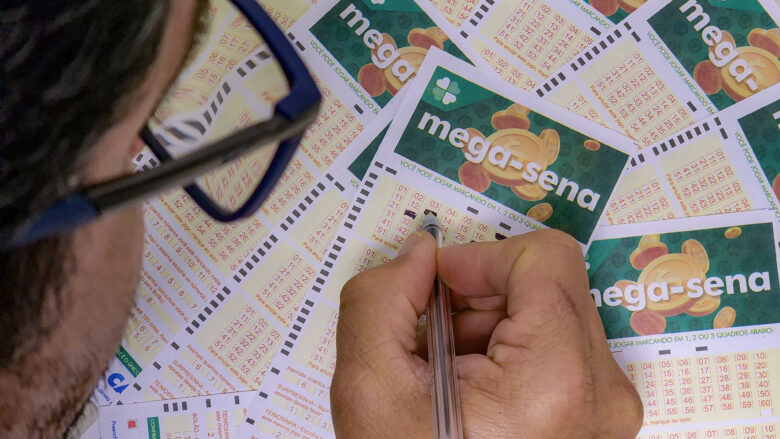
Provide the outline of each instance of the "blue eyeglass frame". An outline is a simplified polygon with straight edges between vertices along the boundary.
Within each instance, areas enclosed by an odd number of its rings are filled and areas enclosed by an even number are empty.
[[[261,36],[286,76],[289,86],[289,94],[275,105],[271,119],[248,127],[216,142],[178,159],[174,159],[145,126],[140,135],[161,162],[160,166],[141,172],[76,190],[58,200],[42,213],[27,220],[14,230],[9,240],[0,245],[2,249],[16,248],[78,228],[106,213],[140,201],[173,186],[185,185],[185,190],[204,211],[216,220],[227,222],[250,216],[259,208],[273,189],[292,158],[304,131],[318,116],[321,97],[312,77],[301,59],[280,29],[254,0],[230,0]],[[251,151],[277,141],[279,145],[261,181],[243,205],[234,211],[225,210],[215,202],[192,180]]]

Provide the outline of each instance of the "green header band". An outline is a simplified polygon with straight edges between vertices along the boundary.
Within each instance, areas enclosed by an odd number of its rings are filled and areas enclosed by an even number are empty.
[[[135,378],[142,372],[142,368],[124,348],[125,347],[120,346],[118,352],[117,350],[116,356],[120,361]]]
[[[152,417],[148,418],[147,417],[148,437],[150,439],[161,439],[160,422],[158,417]]]

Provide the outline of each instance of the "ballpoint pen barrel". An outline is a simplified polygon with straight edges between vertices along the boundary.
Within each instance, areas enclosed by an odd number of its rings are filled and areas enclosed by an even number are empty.
[[[462,439],[462,433],[457,376],[455,365],[455,354],[449,288],[437,275],[426,311],[429,363],[433,370],[433,379],[432,398],[434,429],[434,439]],[[424,230],[431,234],[437,241],[437,245],[441,247],[442,241],[441,230],[435,220],[425,222]]]

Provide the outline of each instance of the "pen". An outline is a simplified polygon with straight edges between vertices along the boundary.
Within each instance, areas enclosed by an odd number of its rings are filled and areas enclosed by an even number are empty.
[[[461,419],[455,360],[455,354],[449,288],[437,274],[426,311],[428,348],[428,357],[429,363],[433,369],[433,382],[432,397],[434,432],[434,439],[462,439]],[[423,219],[422,226],[423,230],[432,235],[437,243],[437,247],[441,247],[444,242],[440,225],[435,215],[429,212]]]

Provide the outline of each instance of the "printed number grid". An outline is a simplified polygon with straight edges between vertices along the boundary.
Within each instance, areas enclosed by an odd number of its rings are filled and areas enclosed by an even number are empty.
[[[336,327],[339,313],[336,311],[331,311],[324,328],[307,362],[308,366],[331,377],[335,368],[336,354]]]
[[[290,363],[304,368],[310,372],[307,378],[316,382],[333,376],[335,365],[336,335],[336,326],[338,318],[338,305],[321,300],[312,310],[306,320],[306,327],[300,334],[300,338],[295,344],[290,355]],[[300,380],[292,376],[285,376],[289,384],[297,387]]]
[[[478,51],[480,55],[490,66],[504,81],[528,91],[533,90],[536,86],[536,82],[524,72],[518,68],[509,60],[491,48],[479,38],[473,38],[468,42]]]
[[[222,373],[218,371],[190,346],[186,346],[187,352],[182,359],[191,363],[190,367],[186,364],[176,359],[159,372],[158,376],[150,382],[143,399],[147,401],[160,400],[217,393],[225,393],[237,390]]]
[[[206,343],[209,353],[219,360],[246,389],[254,389],[259,387],[267,370],[274,353],[282,338],[281,333],[257,312],[253,306],[245,303],[238,312],[230,316],[223,316],[229,319],[214,336],[202,335],[206,331],[202,331],[196,338],[201,339],[205,342],[207,336],[210,340]]]
[[[762,423],[752,423],[730,426],[710,427],[694,429],[683,429],[679,431],[660,433],[651,433],[639,434],[636,439],[777,439],[777,431],[780,431],[780,423],[776,422],[766,422]]]
[[[143,365],[148,364],[153,359],[163,346],[169,344],[169,339],[159,329],[156,315],[154,319],[140,307],[136,305],[133,308],[130,320],[123,336],[122,347],[129,351],[135,360]],[[143,282],[138,288],[138,296],[144,298],[150,293],[146,285]]]
[[[197,54],[199,61],[198,68],[185,77],[177,88],[176,93],[170,96],[156,112],[155,117],[159,120],[165,120],[171,115],[203,106],[207,102],[212,91],[218,86],[225,75],[234,69],[238,62],[256,50],[262,45],[251,35],[256,35],[256,31],[250,27],[244,18],[236,15],[227,16],[231,9],[226,3],[214,6],[209,12],[208,22],[214,24],[209,27],[209,34],[203,37],[203,41],[213,41],[212,45],[206,48],[206,52]]]
[[[314,227],[305,227],[310,224],[303,224],[300,228],[301,232],[306,233],[301,244],[304,249],[319,262],[323,261],[328,251],[328,247],[336,232],[350,204],[345,199],[339,199],[336,206],[331,208],[326,215],[324,209],[321,216],[310,215],[303,221],[310,222],[308,221],[320,220],[312,226]],[[324,206],[318,206],[319,210]]]
[[[172,330],[177,331],[181,324],[185,325],[189,320],[189,316],[205,302],[205,296],[192,297],[190,288],[181,285],[167,268],[148,247],[143,252],[144,262],[144,270],[142,274],[142,283],[147,287],[149,294],[141,299],[144,304],[155,311],[166,325]]]
[[[208,292],[212,295],[217,294],[220,285],[219,281],[211,270],[189,244],[190,241],[183,238],[160,213],[156,205],[146,201],[143,207],[144,221],[147,233],[145,238],[155,246],[159,243],[158,249],[176,271],[184,278],[188,285],[198,296],[202,296],[201,288],[193,283],[197,280],[203,287],[203,291]]]
[[[599,124],[605,127],[609,127],[608,123],[602,116],[590,99],[586,96],[582,89],[573,81],[568,81],[552,93],[546,96],[550,101],[575,113],[583,117]]]
[[[646,426],[674,423],[704,423],[727,420],[747,419],[772,414],[778,402],[778,377],[770,375],[770,365],[777,365],[780,360],[780,349],[765,351],[755,351],[661,360],[631,362],[626,365],[627,376],[636,387],[644,403]]]
[[[178,190],[162,194],[157,198],[161,202],[182,226],[189,236],[203,251],[217,267],[222,275],[227,276],[234,272],[256,243],[260,241],[269,233],[266,227],[257,219],[252,219],[226,224],[214,220],[199,208],[184,191]]]
[[[486,20],[480,32],[513,55],[526,66],[542,77],[547,78],[577,54],[592,44],[596,40],[572,22],[553,10],[547,3],[541,0],[532,0],[519,3],[506,1],[499,4],[491,15],[491,20]],[[500,17],[506,17],[503,21]]]
[[[323,430],[331,430],[332,426],[329,407],[325,407],[317,402],[328,398],[329,390],[329,385],[311,377],[306,373],[290,364],[285,371],[282,379],[275,388],[271,397],[271,410],[279,410],[291,420],[298,420],[317,427]],[[288,436],[290,437],[300,437],[298,432],[298,436]]]
[[[495,240],[496,229],[478,221],[472,216],[461,212],[388,176],[384,176],[379,180],[375,195],[367,208],[367,212],[379,212],[378,218],[366,216],[361,222],[361,229],[366,231],[363,235],[380,244],[397,251],[408,235],[418,229],[425,214],[430,211],[436,213],[447,245],[461,244],[476,241]],[[371,230],[365,230],[367,226]]]
[[[322,96],[322,102],[319,116],[313,124],[305,133],[300,145],[301,149],[320,171],[330,166],[340,154],[362,131],[364,127],[353,111],[346,106],[324,82],[315,75],[313,75]]]
[[[692,216],[735,212],[754,209],[730,161],[722,147],[710,152],[706,152],[700,156],[679,165],[667,171],[665,175],[667,181],[672,188],[686,216]]]
[[[315,274],[315,267],[306,261],[300,254],[285,246],[281,246],[274,250],[263,264],[279,264],[276,270],[257,270],[245,281],[244,289],[251,292],[252,296],[271,314],[285,327],[289,326],[299,305]]]
[[[447,20],[457,28],[459,28],[468,18],[471,14],[472,11],[480,0],[428,0],[436,9],[440,11]]]
[[[355,265],[349,277],[351,277],[361,272],[376,266],[389,262],[392,258],[379,252],[371,248],[365,247],[359,259]]]
[[[264,1],[263,4],[264,9],[268,16],[273,19],[276,24],[283,30],[288,30],[297,20],[303,13],[297,12],[291,15],[288,11],[279,6],[272,4],[277,3],[283,4],[289,2],[276,2]],[[297,1],[291,3],[297,4]]]
[[[300,201],[301,197],[306,194],[316,179],[314,175],[299,158],[294,157],[291,161],[279,180],[274,187],[268,197],[263,203],[261,210],[264,215],[268,218],[271,224],[279,224],[288,212],[292,205]]]
[[[695,122],[683,103],[678,100],[673,91],[665,84],[646,58],[642,54],[635,44],[627,39],[612,48],[610,52],[617,54],[628,54],[616,63],[605,62],[593,64],[586,85],[608,111],[614,122],[630,136],[640,142],[640,148],[648,146]]]
[[[658,180],[654,178],[650,181],[638,185],[623,193],[616,193],[610,202],[605,215],[610,224],[623,224],[675,218],[675,213],[665,191]]]

